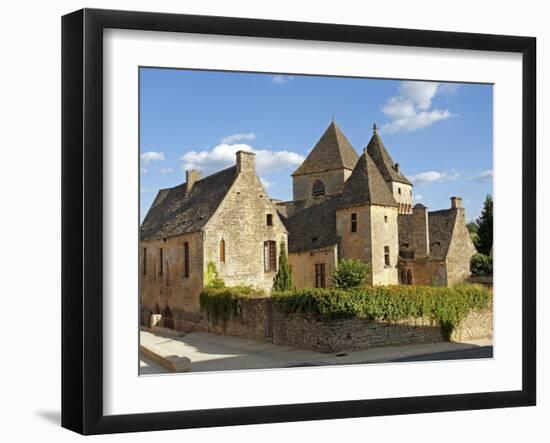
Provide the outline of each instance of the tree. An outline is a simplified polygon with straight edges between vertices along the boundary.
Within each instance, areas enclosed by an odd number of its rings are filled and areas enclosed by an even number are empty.
[[[475,222],[471,222],[467,224],[467,228],[470,234],[471,239],[475,246],[478,240],[478,228]]]
[[[292,279],[292,275],[291,268],[289,264],[286,249],[285,242],[281,242],[280,244],[279,265],[278,270],[274,278],[273,290],[278,291],[286,291],[294,289],[294,285]]]
[[[484,203],[484,208],[482,209],[481,216],[476,220],[477,232],[477,240],[475,243],[478,252],[488,256],[491,252],[493,243],[493,198],[488,194]]]
[[[352,289],[361,287],[365,285],[367,278],[370,273],[370,266],[356,259],[343,259],[338,264],[336,269],[332,275],[332,283],[335,288],[342,289]]]

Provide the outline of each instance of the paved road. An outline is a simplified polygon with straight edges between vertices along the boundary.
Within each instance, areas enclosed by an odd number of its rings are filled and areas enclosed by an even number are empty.
[[[159,347],[168,355],[190,358],[193,372],[230,370],[277,368],[290,368],[318,366],[381,363],[400,361],[417,361],[471,358],[486,358],[492,356],[492,344],[490,340],[482,340],[466,343],[441,342],[437,343],[376,348],[360,351],[332,354],[300,349],[228,336],[222,336],[200,332],[190,333],[181,337],[170,337],[151,332],[141,331],[141,345]],[[140,374],[167,373],[167,370],[145,359],[141,365]]]
[[[410,356],[388,360],[392,362],[407,362],[422,361],[445,360],[472,359],[489,358],[493,358],[493,346],[481,346],[473,348],[457,350]]]

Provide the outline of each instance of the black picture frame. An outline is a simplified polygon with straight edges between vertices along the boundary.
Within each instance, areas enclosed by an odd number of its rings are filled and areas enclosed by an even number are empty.
[[[62,17],[62,426],[83,434],[95,434],[280,422],[526,406],[536,405],[536,38],[526,37],[402,29],[207,16],[83,9]],[[103,110],[103,46],[103,30],[109,28],[308,40],[435,48],[446,48],[517,53],[522,55],[523,80],[522,117],[523,250],[522,285],[522,390],[493,392],[299,404],[291,404],[107,416],[103,412],[103,344],[102,340],[103,192]]]

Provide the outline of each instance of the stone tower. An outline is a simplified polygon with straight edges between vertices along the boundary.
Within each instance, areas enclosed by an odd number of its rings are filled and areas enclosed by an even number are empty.
[[[400,214],[412,214],[413,199],[412,184],[403,174],[398,163],[394,163],[389,153],[385,147],[378,133],[376,125],[374,123],[372,137],[366,149],[368,153],[378,168],[382,176],[398,204],[398,209]]]
[[[398,205],[374,161],[365,150],[363,154],[359,159],[353,172],[345,184],[343,192],[339,200],[339,207],[336,212],[337,235],[340,239],[340,253],[342,258],[355,258],[371,265],[370,284],[398,284]]]
[[[307,157],[297,170],[292,174],[293,186],[293,200],[306,200],[342,192],[345,182],[351,174],[357,162],[358,154],[333,120]]]

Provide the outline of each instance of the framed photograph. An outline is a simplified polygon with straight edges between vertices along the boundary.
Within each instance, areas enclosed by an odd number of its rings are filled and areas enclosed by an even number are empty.
[[[525,406],[536,404],[536,89],[536,38],[234,18],[84,9],[62,17],[62,257],[62,426],[83,434],[94,434]]]

